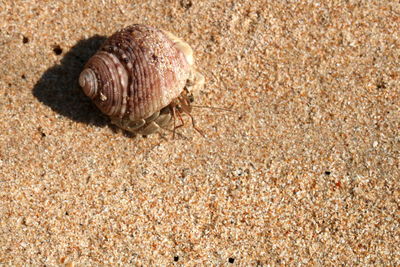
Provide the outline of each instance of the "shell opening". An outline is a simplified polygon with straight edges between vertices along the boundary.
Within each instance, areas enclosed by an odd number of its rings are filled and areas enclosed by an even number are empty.
[[[95,74],[93,70],[89,68],[85,68],[80,75],[79,79],[79,83],[83,90],[85,94],[89,97],[93,99],[97,93],[98,92],[98,88],[97,79]]]
[[[193,67],[194,63],[193,51],[189,44],[188,44],[184,41],[170,32],[164,30],[165,35],[173,42],[175,47],[182,52],[185,57],[186,60],[189,65]]]

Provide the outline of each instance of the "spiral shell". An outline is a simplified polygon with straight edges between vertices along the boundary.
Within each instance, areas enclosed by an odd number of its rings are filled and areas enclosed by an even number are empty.
[[[160,127],[165,127],[171,121],[172,113],[169,105],[179,98],[184,90],[189,88],[188,84],[193,83],[191,78],[199,76],[193,69],[193,52],[189,45],[169,32],[163,31],[150,26],[135,24],[119,31],[108,38],[96,54],[88,61],[79,77],[79,83],[85,93],[103,113],[111,117],[112,122],[125,129],[137,133],[148,134],[154,132]]]

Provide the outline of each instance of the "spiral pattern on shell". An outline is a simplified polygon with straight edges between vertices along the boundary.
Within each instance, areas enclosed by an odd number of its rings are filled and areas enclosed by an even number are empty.
[[[135,24],[117,32],[107,39],[100,49],[87,63],[79,78],[79,83],[86,95],[91,98],[96,105],[103,113],[115,118],[125,118],[134,121],[146,118],[170,104],[172,100],[180,95],[190,74],[192,61],[190,46],[188,53],[184,53],[186,48],[179,47],[173,35],[150,26]]]

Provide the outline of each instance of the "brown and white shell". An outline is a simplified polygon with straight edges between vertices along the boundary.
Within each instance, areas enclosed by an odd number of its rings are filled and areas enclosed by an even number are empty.
[[[149,134],[169,124],[172,116],[172,109],[168,107],[185,92],[187,93],[188,85],[193,83],[193,76],[202,83],[203,77],[193,70],[193,52],[189,45],[170,33],[150,26],[135,24],[119,31],[108,38],[96,54],[88,61],[79,77],[79,83],[85,93],[103,113],[111,117],[112,122],[122,128],[135,133]]]

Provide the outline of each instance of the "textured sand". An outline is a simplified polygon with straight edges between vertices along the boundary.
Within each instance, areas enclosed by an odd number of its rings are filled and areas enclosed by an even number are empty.
[[[97,266],[105,264],[136,265],[236,265],[240,266],[291,265],[400,265],[400,181],[400,1],[313,1],[309,4],[296,4],[291,1],[193,1],[106,1],[7,1],[0,3],[0,265],[56,265]],[[200,105],[230,107],[234,112],[196,108],[192,113],[208,138],[202,138],[191,126],[188,118],[178,137],[172,141],[170,132],[144,138],[131,136],[116,129],[89,101],[77,86],[77,77],[84,63],[96,50],[106,36],[131,23],[146,23],[168,30],[183,38],[195,49],[197,65],[206,78],[206,86],[195,102]]]

